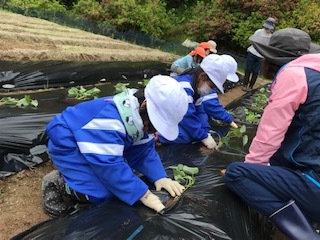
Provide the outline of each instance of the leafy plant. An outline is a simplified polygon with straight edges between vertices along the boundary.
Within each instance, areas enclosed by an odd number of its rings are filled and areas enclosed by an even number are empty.
[[[260,120],[261,116],[261,114],[257,113],[254,112],[247,109],[244,109],[244,111],[246,115],[246,122],[256,124],[258,124]]]
[[[128,88],[126,87],[130,84],[128,83],[118,83],[114,86],[115,88],[115,92],[118,93],[122,92]]]
[[[121,0],[107,1],[83,0],[79,0],[73,7],[72,11],[75,16],[83,18],[100,23],[107,26],[114,26],[116,30],[121,32],[126,31],[137,31],[149,34],[155,37],[160,37],[174,27],[175,23],[173,20],[174,14],[173,10],[166,9],[166,3],[159,0],[139,0],[125,1]]]
[[[174,179],[179,182],[179,183],[184,185],[186,189],[190,188],[195,183],[195,179],[194,175],[199,173],[199,171],[198,167],[188,167],[187,165],[179,164],[175,166],[169,166],[170,169],[172,169],[174,175]]]
[[[8,3],[8,5],[12,6],[21,7],[25,9],[28,8],[35,8],[44,9],[48,11],[55,11],[66,12],[66,9],[63,4],[59,4],[61,3],[57,0],[9,0]]]
[[[130,84],[128,83],[118,83],[114,86],[115,88],[115,92],[118,93],[122,92],[128,88],[126,87]],[[138,82],[138,84],[142,86],[143,87],[144,87],[148,84],[149,80],[150,79],[143,79],[143,80]]]
[[[84,100],[93,98],[97,98],[99,93],[101,92],[101,90],[95,87],[91,89],[88,90],[82,86],[77,86],[79,87],[73,87],[68,90],[68,96],[74,98],[78,100]]]
[[[144,87],[147,85],[150,80],[151,79],[143,79],[143,81],[142,82],[138,82],[138,84],[142,85]]]
[[[260,112],[264,109],[268,102],[268,96],[266,96],[266,95],[262,93],[260,93],[256,94],[253,98],[253,101],[252,106],[251,106],[253,110],[256,110]]]
[[[245,133],[246,131],[246,127],[247,126],[243,125],[239,128],[231,128],[225,136],[221,137],[219,135],[219,142],[217,148],[217,149],[221,148],[224,144],[228,146],[231,144],[229,144],[231,140],[231,139],[236,138],[242,138],[242,145],[245,146],[248,142],[248,137]],[[211,130],[210,131],[211,134],[215,134],[215,131]]]
[[[0,106],[6,105],[10,105],[15,106],[22,108],[29,106],[33,107],[37,107],[38,105],[38,101],[36,100],[32,100],[30,96],[29,95],[25,95],[23,98],[19,99],[18,99],[11,97],[5,97],[1,99],[0,100]]]

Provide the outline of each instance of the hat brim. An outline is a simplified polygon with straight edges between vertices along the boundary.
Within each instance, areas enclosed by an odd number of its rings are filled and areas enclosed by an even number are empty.
[[[301,56],[301,54],[299,54],[273,47],[269,45],[270,38],[266,38],[257,36],[251,36],[249,39],[251,43],[254,47],[265,59],[274,64],[279,65],[283,65]],[[311,42],[309,53],[320,53],[320,46],[316,44],[312,43]]]
[[[215,53],[217,53],[217,50],[215,49],[210,48],[210,52]]]
[[[156,106],[152,101],[148,101],[148,98],[147,101],[147,110],[149,118],[154,127],[162,136],[170,141],[172,141],[176,139],[178,137],[179,131],[178,125],[173,125],[175,126],[169,125],[160,119],[162,119],[162,117],[159,113]]]
[[[267,23],[264,23],[263,26],[264,27],[271,30],[274,30],[274,26],[271,25]]]
[[[215,79],[212,75],[211,77],[210,74],[206,73],[209,77],[210,79],[219,90],[220,92],[224,94],[224,91],[223,84]]]
[[[238,82],[239,80],[239,78],[237,74],[236,73],[232,73],[227,75],[227,80],[231,81],[232,82]]]

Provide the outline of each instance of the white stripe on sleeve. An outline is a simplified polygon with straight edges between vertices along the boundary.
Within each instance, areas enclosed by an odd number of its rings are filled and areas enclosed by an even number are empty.
[[[180,82],[179,83],[182,88],[186,88],[192,90],[193,93],[194,91],[190,83],[185,81],[182,81]]]
[[[119,120],[115,119],[98,119],[98,118],[92,120],[84,126],[83,125],[82,129],[88,129],[107,130],[113,130],[118,131],[124,134],[126,134],[125,128],[123,124]]]
[[[203,98],[202,102],[206,101],[211,99],[218,98],[218,97],[217,93],[213,93],[211,94],[205,95]]]
[[[81,153],[99,154],[106,155],[122,156],[123,155],[124,147],[123,145],[117,144],[110,144],[100,143],[82,142],[77,142],[79,148]]]

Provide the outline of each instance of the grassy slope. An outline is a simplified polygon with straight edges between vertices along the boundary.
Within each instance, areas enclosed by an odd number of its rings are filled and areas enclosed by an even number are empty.
[[[45,20],[29,17],[0,10],[0,59],[4,61],[42,61],[51,60],[74,61],[139,61],[150,61],[171,62],[179,56],[157,50],[136,45],[117,40],[107,37],[59,25]]]

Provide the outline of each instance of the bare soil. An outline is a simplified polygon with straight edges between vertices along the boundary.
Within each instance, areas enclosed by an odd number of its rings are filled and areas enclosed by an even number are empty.
[[[6,12],[0,11],[0,60],[20,62],[37,61],[62,60],[67,61],[107,61],[111,62],[118,61],[150,61],[171,62],[180,56],[175,55],[157,50],[143,47],[131,44],[110,38],[58,25],[47,21]],[[55,168],[51,162],[46,162],[33,169],[27,169],[6,178],[0,181],[0,240],[9,239],[39,223],[49,219],[49,216],[43,211],[41,201],[42,197],[41,188],[41,181],[44,175],[45,175]],[[228,91],[226,94],[219,96],[220,101],[224,106],[236,99],[240,97],[245,93],[238,87]],[[258,80],[255,87],[258,87],[268,82],[264,80]]]

